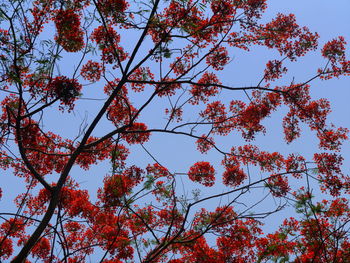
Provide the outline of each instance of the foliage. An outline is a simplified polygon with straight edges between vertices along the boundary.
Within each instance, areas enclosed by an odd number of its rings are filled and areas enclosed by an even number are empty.
[[[267,8],[266,0],[173,0],[169,1],[81,0],[10,0],[0,6],[0,66],[1,87],[0,166],[10,176],[19,177],[22,183],[16,187],[15,212],[0,211],[0,259],[15,262],[86,262],[92,254],[101,262],[167,262],[171,263],[192,262],[348,262],[350,257],[349,224],[350,212],[348,200],[341,196],[350,192],[350,178],[342,172],[341,144],[348,138],[346,128],[336,127],[326,120],[332,108],[326,99],[314,100],[310,94],[311,80],[332,78],[350,74],[350,62],[345,55],[345,40],[341,36],[326,43],[320,52],[327,63],[305,82],[277,85],[287,73],[286,61],[296,61],[306,54],[317,49],[318,35],[297,24],[294,14],[279,14],[269,22],[264,22],[262,15]],[[319,140],[319,150],[310,161],[300,154],[263,151],[253,143],[256,137],[267,132],[264,123],[274,112],[284,113],[283,130],[285,143],[290,144],[302,135],[300,125],[309,127]],[[226,84],[223,72],[238,50],[253,52],[256,45],[277,51],[278,57],[267,61],[261,82],[254,86],[239,87]],[[145,146],[157,144],[156,134],[192,141],[204,160],[193,161],[186,172],[172,172],[169,166],[162,163]],[[104,167],[109,164],[109,173],[95,174],[93,179],[99,187],[96,194],[82,188],[75,175],[78,168],[88,171],[96,165]],[[294,217],[286,218],[274,233],[263,234],[264,218],[285,210],[292,203],[296,212]],[[62,123],[54,123],[55,116],[75,117],[77,107],[84,108],[93,118],[80,123],[78,119],[67,127],[68,132],[53,132]],[[142,148],[153,161],[144,167],[130,155],[137,147]],[[227,139],[224,146],[216,142],[232,134],[240,134],[245,143],[236,147]],[[203,155],[215,151],[221,158],[221,165]],[[318,188],[323,192],[324,200],[316,199],[313,190]],[[103,94],[103,104],[88,104]],[[264,200],[269,200],[269,210],[258,208]],[[0,189],[1,202],[7,199],[6,189]],[[161,158],[171,160],[174,155],[169,149],[169,155]],[[247,94],[246,100],[234,95],[239,93]],[[87,99],[86,94],[92,94],[92,100]],[[219,192],[209,191],[218,186]]]

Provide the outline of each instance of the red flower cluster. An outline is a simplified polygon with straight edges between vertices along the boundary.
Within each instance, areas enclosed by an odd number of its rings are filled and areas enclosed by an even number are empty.
[[[96,164],[100,161],[106,160],[106,159],[110,158],[110,155],[112,151],[117,149],[119,154],[119,155],[115,157],[117,158],[115,161],[126,158],[125,153],[122,148],[118,145],[116,146],[112,144],[111,140],[106,140],[94,146],[88,147],[86,147],[88,148],[84,151],[77,157],[76,162],[79,166],[85,170],[89,169],[91,165]],[[97,141],[99,139],[94,137],[89,137],[87,141],[87,145],[91,144]]]
[[[227,116],[226,109],[225,105],[219,101],[214,101],[214,102],[207,104],[207,106],[205,110],[200,113],[200,116],[204,118],[210,123],[212,123],[213,127],[213,133],[216,133],[222,135],[228,134],[232,129],[232,126]]]
[[[224,185],[232,187],[235,187],[241,184],[247,177],[247,176],[243,170],[242,169],[241,170],[239,165],[228,165],[227,167],[226,165],[225,171],[222,176]]]
[[[323,153],[318,154],[314,154],[314,159],[317,165],[318,172],[319,172],[318,176],[321,182],[321,189],[324,191],[329,191],[331,195],[336,196],[340,195],[342,189],[349,191],[350,187],[350,182],[348,176],[344,176],[341,170],[341,166],[343,161],[343,157],[337,154]]]
[[[147,132],[147,126],[143,123],[133,123],[131,127],[126,129],[126,132],[121,136],[130,144],[138,144],[147,142],[149,139],[150,134],[151,133]]]
[[[95,82],[99,80],[100,80],[103,69],[100,63],[89,60],[86,64],[82,66],[81,72],[81,76],[85,79],[90,81],[91,82]]]
[[[182,108],[174,108],[170,109],[166,108],[165,110],[165,114],[168,115],[169,115],[169,121],[172,121],[181,122],[182,120],[183,111]]]
[[[189,177],[192,181],[200,183],[206,186],[213,186],[215,182],[215,171],[212,165],[211,166],[209,162],[198,162],[191,166],[188,172]]]
[[[42,176],[49,174],[56,172],[56,173],[60,173],[63,169],[68,157],[65,153],[69,149],[75,148],[72,145],[72,141],[63,139],[59,136],[51,132],[42,133],[44,132],[39,128],[39,124],[33,121],[26,120],[24,123],[19,135],[21,136],[22,140],[22,144],[27,150],[27,157],[29,161],[33,162],[33,166]],[[23,164],[18,164],[15,162],[11,162],[11,167],[18,171],[18,176],[25,177],[29,179],[31,175],[28,170],[24,169]],[[52,155],[48,155],[47,152],[51,152]]]
[[[269,172],[278,171],[283,167],[284,163],[284,157],[280,153],[276,152],[271,153],[264,151],[260,151],[258,147],[253,145],[243,145],[245,146],[240,146],[236,148],[232,146],[231,153],[234,156],[231,158],[237,158],[241,162],[246,165],[248,164],[259,165],[261,170]]]
[[[304,172],[306,169],[306,162],[305,158],[299,155],[294,154],[290,154],[285,160],[286,171],[288,172],[292,172],[292,175],[297,178],[300,178],[303,170]]]
[[[44,262],[48,262],[51,261],[50,257],[51,245],[49,239],[45,237],[42,237],[35,245],[32,250],[31,252],[32,256],[38,259],[44,260]]]
[[[176,76],[179,76],[187,74],[191,67],[191,62],[190,57],[185,56],[183,57],[176,57],[176,59],[174,63],[170,64],[170,68],[171,67],[173,71]]]
[[[124,0],[98,0],[97,5],[97,6],[102,13],[106,16],[117,17],[121,16],[128,6],[128,3]]]
[[[168,170],[168,169],[162,166],[157,163],[156,163],[152,165],[148,165],[146,169],[148,174],[155,178],[155,179],[164,177],[165,178],[171,179],[173,177],[171,173]]]
[[[264,72],[265,73],[264,77],[265,81],[272,81],[281,78],[283,74],[287,72],[287,68],[286,67],[282,67],[282,62],[278,60],[272,60],[274,61],[270,61],[266,64],[266,68]]]
[[[273,176],[269,177],[267,186],[268,186],[273,196],[280,197],[282,197],[286,195],[291,189],[288,183],[288,180],[286,176],[276,175],[271,175]]]
[[[102,60],[107,63],[112,64],[117,62],[116,67],[118,66],[118,63],[124,61],[127,57],[127,53],[125,53],[123,48],[118,45],[120,41],[120,36],[111,25],[106,27],[102,26],[98,26],[100,27],[95,28],[91,35],[91,39],[98,44],[99,49],[102,51]]]
[[[107,118],[116,126],[124,125],[128,125],[138,110],[132,105],[128,97],[128,91],[126,87],[122,86],[118,92],[116,97],[113,101],[108,109],[107,114]],[[107,85],[104,86],[104,91],[107,95],[111,95],[118,87],[120,79],[116,79],[113,81],[109,81]]]
[[[199,103],[200,101],[204,103],[208,102],[208,101],[211,96],[215,96],[221,90],[215,85],[219,85],[221,84],[219,80],[215,74],[211,73],[205,72],[197,82],[197,86],[196,84],[191,85],[192,87],[190,91],[191,95],[192,94],[193,98],[191,98],[190,103],[194,105]]]
[[[206,153],[215,145],[214,140],[212,137],[209,137],[205,135],[202,135],[201,138],[196,141],[197,145],[197,149],[202,153]]]
[[[212,49],[206,58],[206,60],[207,64],[214,68],[215,70],[220,71],[218,70],[223,70],[224,66],[228,63],[229,59],[228,53],[226,49],[226,48],[221,46],[221,47],[214,48],[213,51]]]
[[[114,175],[105,177],[104,182],[104,189],[99,191],[99,197],[102,202],[107,206],[116,206],[121,205],[123,201],[122,197],[130,193],[132,188],[136,183],[136,181],[134,181],[129,177],[122,174],[116,174]]]
[[[131,82],[132,91],[133,90],[136,92],[140,92],[144,90],[145,85],[146,84],[142,82],[145,81],[154,80],[154,74],[150,71],[149,67],[138,67],[129,78],[131,80],[137,82]]]
[[[254,139],[256,133],[261,132],[265,132],[265,127],[261,124],[262,120],[269,116],[280,104],[281,98],[278,93],[270,93],[262,94],[258,91],[253,93],[254,99],[247,105],[242,101],[234,100],[230,102],[230,110],[234,117],[230,121],[232,127],[241,131],[243,136],[246,140],[250,140]]]
[[[48,89],[52,97],[55,98],[59,99],[63,105],[68,106],[69,110],[72,110],[74,107],[74,102],[78,97],[82,88],[82,85],[78,83],[79,82],[75,79],[70,79],[64,76],[59,76],[55,78],[48,84],[47,90]]]
[[[78,14],[71,9],[64,10],[60,9],[57,13],[54,19],[57,31],[57,35],[54,39],[68,52],[76,52],[80,50],[84,47],[84,39],[83,41],[84,33],[80,26],[80,19]]]
[[[323,56],[328,59],[333,63],[334,63],[339,60],[345,60],[345,47],[346,43],[344,37],[340,36],[338,39],[334,39],[330,41],[327,42],[323,47],[321,51]]]
[[[168,78],[164,78],[161,82],[162,84],[157,85],[156,88],[157,95],[160,97],[167,96],[171,96],[175,95],[177,90],[181,88],[181,84],[176,82],[175,79]]]
[[[308,51],[316,49],[318,36],[319,35],[311,33],[307,28],[301,28],[296,24],[296,20],[293,14],[286,15],[278,14],[276,18],[269,23],[267,23],[263,29],[256,29],[256,34],[261,36],[265,40],[263,44],[269,48],[273,48],[278,50],[280,54],[288,57],[289,59],[294,60],[298,57],[305,55]]]
[[[211,3],[211,9],[214,15],[226,17],[229,16],[233,16],[231,15],[235,14],[235,8],[233,3],[229,0],[213,0]]]
[[[341,36],[337,38],[339,39],[334,39],[330,41],[325,44],[322,50],[322,55],[330,61],[331,67],[326,69],[321,68],[317,71],[321,74],[321,79],[329,79],[333,77],[338,77],[342,75],[350,75],[350,60],[347,60],[345,54],[345,47],[346,43],[345,38]]]

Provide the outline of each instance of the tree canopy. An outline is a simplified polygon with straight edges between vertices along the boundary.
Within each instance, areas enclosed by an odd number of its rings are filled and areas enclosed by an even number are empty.
[[[350,213],[349,204],[350,178],[343,170],[342,144],[348,139],[348,128],[335,126],[328,119],[332,107],[326,98],[316,99],[312,90],[314,81],[350,76],[350,62],[346,57],[346,42],[343,36],[328,40],[322,47],[318,46],[319,35],[298,23],[294,14],[278,14],[268,21],[262,16],[268,8],[267,0],[161,0],[139,1],[108,0],[10,0],[0,4],[0,90],[1,97],[0,134],[0,160],[1,176],[0,205],[11,196],[5,177],[16,177],[14,209],[7,208],[0,211],[0,260],[15,262],[89,262],[91,256],[98,262],[110,263],[129,262],[209,263],[286,262],[303,263],[348,262],[350,257],[349,224]],[[253,54],[258,47],[273,53],[273,58],[260,62],[266,66],[259,76],[252,76],[247,85],[235,84],[236,75],[224,73],[233,61],[237,67],[235,53]],[[325,63],[315,66],[314,75],[291,78],[288,71],[291,63],[302,63],[305,54],[319,51]],[[255,139],[270,133],[280,135],[287,151],[265,150]],[[292,151],[287,146],[301,139],[307,148],[312,143],[301,136],[306,132],[318,141],[318,148],[310,155]],[[264,227],[275,214],[279,216],[278,227],[265,233]],[[83,173],[96,187],[87,187],[80,181]],[[280,123],[268,122],[274,116],[280,116]],[[164,148],[171,141],[174,148]]]

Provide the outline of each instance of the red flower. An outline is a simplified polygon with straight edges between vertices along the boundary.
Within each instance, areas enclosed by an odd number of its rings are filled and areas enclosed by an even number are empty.
[[[212,66],[215,70],[222,70],[227,63],[228,63],[229,59],[228,53],[225,47],[219,47],[210,51],[210,54],[206,57],[206,61],[208,65]]]
[[[81,70],[81,74],[83,78],[92,82],[96,82],[97,81],[101,78],[102,70],[100,63],[89,60],[82,68]]]
[[[282,77],[282,73],[283,74],[287,72],[287,68],[286,67],[282,67],[282,62],[278,60],[272,60],[274,61],[269,61],[266,65],[265,74],[264,79],[265,77],[265,81],[269,81],[278,79]]]
[[[115,30],[112,26],[107,26],[107,30],[104,26],[100,26],[96,28],[95,28],[91,35],[91,39],[98,44],[99,49],[102,51],[102,60],[110,64],[116,63],[119,59],[119,61],[124,61],[127,57],[127,53],[125,53],[123,48],[118,45],[120,41],[120,36]]]
[[[189,177],[192,181],[200,183],[206,186],[213,186],[215,182],[215,171],[213,167],[214,166],[211,166],[209,162],[198,162],[191,166],[189,171],[188,174]]]
[[[280,197],[282,197],[286,195],[290,189],[290,187],[288,183],[287,177],[284,177],[280,175],[272,175],[268,180],[268,184],[267,184],[273,196]]]
[[[1,236],[0,234],[0,240],[1,244],[0,251],[0,259],[7,259],[12,255],[13,251],[13,241],[5,236]]]
[[[339,39],[334,39],[330,41],[327,42],[322,49],[322,51],[321,51],[323,56],[328,59],[333,63],[338,60],[344,60],[345,58],[345,47],[346,43],[344,37],[341,36],[337,38]]]
[[[205,103],[208,102],[208,101],[211,96],[215,96],[219,91],[220,89],[216,86],[214,85],[218,85],[221,84],[217,76],[213,73],[211,73],[205,72],[202,76],[198,81],[198,85],[192,85],[190,92],[193,96],[193,97],[190,101],[191,104],[198,104],[200,101]]]
[[[76,52],[80,50],[84,47],[84,42],[83,38],[84,34],[80,26],[80,20],[79,15],[75,13],[71,8],[66,10],[59,10],[55,18],[54,19],[58,35],[54,39],[68,52]]]
[[[129,128],[126,130],[128,131],[121,136],[130,144],[135,144],[147,142],[149,139],[150,134],[151,133],[147,132],[147,126],[143,123],[133,123],[133,125]]]
[[[48,239],[44,237],[41,237],[39,241],[36,243],[31,252],[31,254],[35,257],[42,259],[46,259],[46,260],[50,258],[50,253],[51,247],[50,243]]]
[[[82,85],[78,83],[79,82],[75,79],[70,79],[64,76],[59,76],[55,78],[48,84],[48,89],[51,94],[52,97],[60,99],[61,103],[69,107],[69,110],[72,110],[74,107],[74,102],[80,94],[81,88],[82,90]]]
[[[202,153],[207,153],[214,145],[215,144],[213,138],[211,137],[207,137],[206,135],[202,135],[201,138],[196,141],[197,145],[197,149]]]
[[[227,186],[235,187],[236,186],[240,185],[247,176],[241,168],[237,165],[235,166],[227,166],[225,171],[223,174],[223,183]]]
[[[98,1],[97,5],[101,12],[106,16],[112,16],[112,17],[121,15],[121,13],[125,12],[126,8],[128,7],[128,3],[126,1],[122,0],[98,0]]]

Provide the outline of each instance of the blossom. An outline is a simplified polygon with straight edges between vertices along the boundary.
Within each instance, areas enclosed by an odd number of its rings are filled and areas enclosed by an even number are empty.
[[[203,162],[198,162],[191,166],[188,172],[189,177],[192,181],[200,183],[206,186],[213,186],[215,182],[215,171],[213,167],[209,162],[207,162],[201,161]]]

